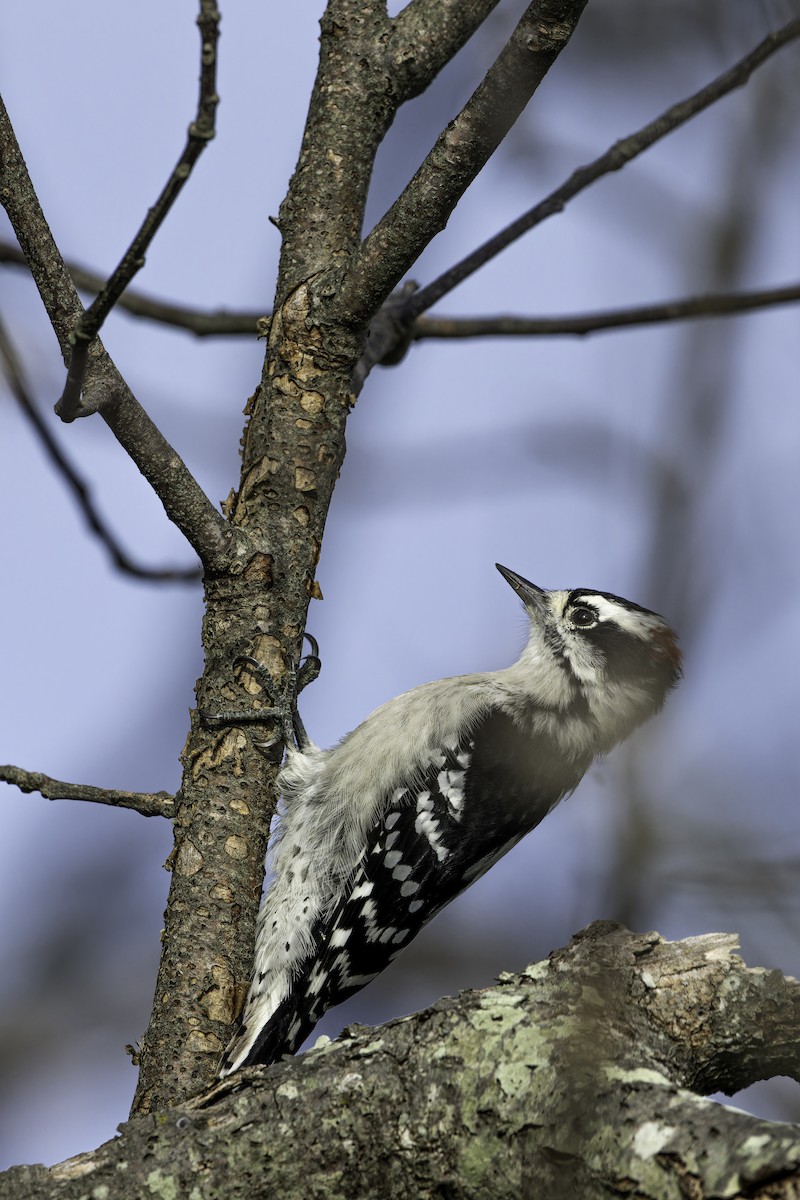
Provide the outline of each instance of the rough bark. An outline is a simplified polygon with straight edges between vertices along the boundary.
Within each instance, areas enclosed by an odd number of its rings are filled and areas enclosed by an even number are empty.
[[[419,39],[431,6],[414,6],[411,15],[394,22],[378,0],[329,0],[321,24],[320,61],[298,162],[279,215],[282,251],[262,380],[248,405],[239,491],[229,500],[229,519],[238,532],[223,563],[206,564],[206,612],[202,632],[207,666],[198,685],[198,713],[241,709],[246,689],[255,708],[271,706],[256,678],[233,671],[236,656],[248,655],[264,664],[287,702],[300,652],[309,599],[319,591],[314,579],[329,504],[345,452],[345,425],[354,400],[353,378],[374,312],[394,282],[380,267],[372,275],[359,255],[364,211],[375,153],[400,104],[417,92],[437,65],[453,55],[486,13],[487,5],[476,1],[443,25],[428,50]],[[268,760],[256,744],[265,735],[240,725],[212,733],[196,713],[185,751],[162,954],[151,1019],[139,1056],[140,1074],[133,1112],[147,1113],[184,1100],[209,1084],[240,1009],[249,978],[279,747]],[[586,0],[535,0],[525,18],[541,9],[543,26],[559,17],[559,38],[544,52],[538,42],[523,54],[515,44],[516,75],[528,75],[508,123],[567,40]],[[459,157],[458,186],[449,189],[444,207],[454,207],[467,182],[484,164],[488,146],[485,137],[468,146]],[[415,219],[423,243],[442,225],[420,204]],[[360,283],[345,300],[346,284],[356,270]],[[496,146],[506,129],[502,122],[491,132]],[[417,239],[411,241],[408,262],[417,254]]]
[[[442,1197],[484,1200],[533,1196],[588,1198],[628,1195],[644,1198],[797,1196],[800,1185],[800,1128],[767,1122],[704,1098],[703,1093],[734,1090],[777,1072],[800,1078],[800,985],[775,971],[749,970],[732,953],[736,938],[718,933],[671,944],[655,934],[635,935],[612,923],[599,922],[575,937],[569,946],[518,975],[503,976],[496,987],[444,999],[426,1011],[373,1030],[354,1026],[337,1041],[268,1068],[246,1070],[188,1105],[126,1122],[117,1139],[53,1168],[17,1167],[0,1179],[0,1199],[21,1200],[143,1195],[212,1197]]]

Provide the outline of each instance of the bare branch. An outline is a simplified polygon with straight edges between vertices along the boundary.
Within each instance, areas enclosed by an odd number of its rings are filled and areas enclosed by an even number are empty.
[[[494,317],[419,317],[412,327],[411,340],[520,336],[585,336],[595,332],[703,317],[708,318],[739,315],[756,310],[800,301],[800,283],[770,289],[684,298],[656,304],[570,315],[557,315],[549,317],[498,316]],[[382,365],[393,365],[383,358]]]
[[[88,309],[82,314],[70,336],[72,348],[66,386],[55,411],[67,421],[89,413],[81,409],[81,394],[88,364],[88,347],[98,333],[111,309],[136,273],[144,266],[146,251],[186,183],[197,160],[215,134],[217,49],[219,14],[214,0],[200,0],[200,14],[197,21],[200,30],[201,48],[200,88],[196,115],[189,127],[186,146],[155,204],[150,208],[144,221],[119,264]]]
[[[98,338],[88,350],[91,364],[84,399],[91,406],[102,409],[102,417],[162,501],[168,516],[188,539],[207,569],[224,559],[233,532],[221,514],[217,512],[187,468],[133,396]],[[70,352],[69,333],[84,311],[40,206],[4,104],[0,98],[0,196],[39,291],[66,361]]]
[[[731,316],[767,307],[800,301],[800,283],[753,292],[712,294],[649,305],[584,314],[543,317],[523,317],[508,315],[489,317],[413,317],[409,315],[416,289],[414,281],[408,281],[387,299],[370,323],[364,350],[351,376],[351,390],[357,397],[374,366],[395,366],[403,360],[412,343],[428,339],[462,339],[478,337],[584,336],[597,331],[633,327],[692,318]]]
[[[395,59],[397,88],[405,101],[424,91],[443,68],[466,43],[497,5],[500,0],[412,0],[393,21],[392,51]]]
[[[390,52],[392,24],[387,15],[385,2],[357,0],[328,0],[320,24],[320,57],[298,160],[276,222],[282,236],[276,310],[293,289],[307,283],[311,278],[333,272],[330,289],[340,291],[338,275],[361,241],[364,213],[376,152],[403,98],[392,91],[395,68]]]
[[[800,36],[800,19],[796,19],[768,35],[752,52],[693,95],[667,109],[661,116],[631,135],[617,142],[593,162],[574,171],[567,181],[523,215],[431,283],[417,292],[410,302],[410,315],[416,316],[429,308],[527,231],[563,209],[568,201],[607,174],[620,169],[654,144],[732,91],[746,84],[753,72],[779,50]]]
[[[4,323],[0,317],[0,361],[10,389],[33,427],[40,442],[51,461],[75,497],[88,525],[107,549],[116,567],[121,571],[134,577],[150,581],[197,582],[201,577],[200,568],[149,568],[138,565],[128,556],[111,530],[105,523],[92,498],[89,488],[67,458],[38,412],[32,398],[31,392],[24,378],[18,356]]]
[[[704,296],[680,298],[655,304],[577,314],[542,316],[501,315],[488,317],[420,317],[409,326],[405,310],[407,298],[417,289],[411,283],[393,295],[383,306],[375,323],[382,324],[387,307],[391,309],[394,337],[385,338],[379,354],[373,345],[371,333],[364,359],[358,366],[356,394],[373,365],[393,365],[402,359],[401,344],[430,339],[455,339],[479,337],[560,336],[582,336],[605,330],[701,317],[722,317],[795,302],[800,298],[800,283],[738,293],[711,293]],[[116,305],[133,316],[187,331],[201,338],[263,335],[267,330],[271,314],[254,311],[204,310],[172,303],[134,291],[126,291]],[[102,284],[102,276],[68,260],[66,267],[79,290],[97,291]],[[25,258],[16,246],[0,240],[0,263],[27,268]]]
[[[264,332],[259,323],[269,319],[263,312],[232,312],[224,309],[206,310],[171,303],[134,290],[126,290],[117,301],[116,308],[126,311],[129,315],[187,331],[201,338],[207,337],[256,336]],[[104,277],[98,273],[66,259],[65,265],[77,289],[82,292],[96,293],[104,286]],[[25,257],[16,246],[0,240],[0,263],[28,269]]]
[[[37,772],[30,772],[12,765],[1,765],[0,770],[0,781],[16,786],[24,793],[38,792],[47,800],[67,799],[96,803],[134,810],[147,817],[156,816],[171,818],[175,812],[175,797],[168,792],[148,793],[139,793],[105,789],[92,786],[66,783]]]
[[[444,227],[457,202],[508,132],[570,37],[587,0],[536,0],[528,6],[510,39],[466,105],[443,132],[406,188],[362,243],[354,257],[343,284],[341,299],[343,308],[364,319],[372,315],[433,237]]]

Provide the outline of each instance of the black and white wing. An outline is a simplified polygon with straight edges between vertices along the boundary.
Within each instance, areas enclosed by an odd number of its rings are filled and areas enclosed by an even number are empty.
[[[557,773],[549,768],[556,761],[551,740],[525,734],[501,711],[491,713],[460,745],[443,749],[418,781],[396,788],[384,809],[382,818],[372,829],[355,873],[332,907],[318,922],[314,932],[315,949],[305,961],[291,990],[259,1033],[247,1061],[268,1062],[299,1047],[328,1008],[337,1005],[376,977],[436,914],[513,847],[580,780],[581,768],[565,789],[562,762]]]

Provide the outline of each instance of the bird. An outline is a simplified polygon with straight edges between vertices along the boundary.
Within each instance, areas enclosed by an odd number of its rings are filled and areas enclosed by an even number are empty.
[[[253,977],[241,1021],[221,1061],[222,1078],[246,1065],[269,1063],[298,1050],[324,1012],[372,981],[438,912],[481,876],[576,788],[589,766],[660,709],[683,671],[675,633],[661,616],[619,596],[595,589],[545,590],[500,563],[495,565],[522,602],[529,622],[529,637],[517,661],[506,668],[442,679],[413,688],[382,705],[330,750],[315,746],[297,718],[278,780],[281,798],[277,831],[270,849],[272,880],[258,917]]]

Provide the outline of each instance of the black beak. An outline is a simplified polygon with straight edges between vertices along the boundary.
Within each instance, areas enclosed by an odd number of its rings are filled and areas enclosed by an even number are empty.
[[[547,614],[546,594],[544,590],[533,584],[515,572],[496,562],[497,569],[518,595],[528,609],[543,617]]]

